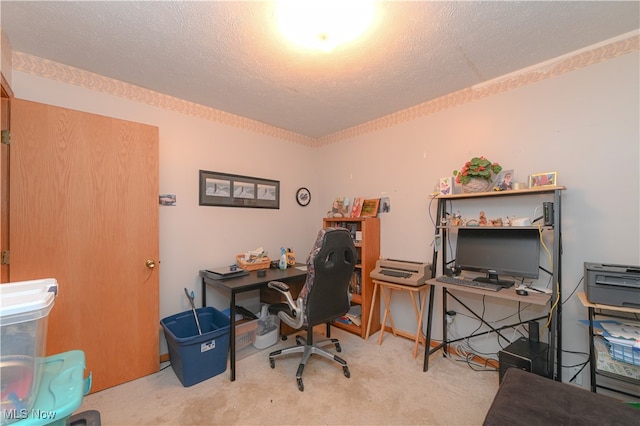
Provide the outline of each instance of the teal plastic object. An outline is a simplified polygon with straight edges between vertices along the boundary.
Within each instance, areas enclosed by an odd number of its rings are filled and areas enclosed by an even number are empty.
[[[12,426],[32,426],[44,425],[61,426],[66,425],[67,420],[81,405],[84,396],[90,391],[92,379],[91,375],[85,379],[84,372],[86,367],[84,351],[74,350],[45,358],[42,377],[36,399],[32,409],[28,410],[15,410],[15,413],[4,411],[3,416],[13,416],[18,421],[12,422]]]

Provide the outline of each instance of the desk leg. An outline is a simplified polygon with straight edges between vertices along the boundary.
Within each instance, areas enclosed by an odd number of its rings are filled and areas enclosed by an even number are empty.
[[[201,307],[206,307],[206,285],[205,280],[203,277],[201,280]]]
[[[431,353],[431,334],[433,314],[433,308],[435,292],[435,286],[431,285],[429,295],[429,310],[428,314],[426,335],[425,344],[425,352],[423,364],[423,372],[428,371],[429,361],[429,357]]]
[[[421,332],[422,330],[422,322],[424,311],[426,305],[426,301],[424,299],[426,295],[426,288],[423,290],[419,290],[417,294],[422,294],[423,302],[418,313],[415,297],[415,292],[411,292],[411,298],[414,306],[414,310],[416,314],[418,323],[417,326],[413,354],[414,360],[417,356],[417,354],[419,343],[423,340]],[[429,350],[427,349],[425,343],[425,350]]]
[[[390,307],[391,289],[389,289],[390,294],[387,296],[384,285],[381,285],[380,292],[385,304],[385,309],[383,317],[381,324],[381,328],[378,343],[380,346],[382,342],[387,320],[387,316],[391,317],[391,325],[393,334],[395,335],[395,329],[394,329],[392,317],[390,315]]]
[[[398,334],[395,328],[395,326],[391,310],[391,302],[394,289],[393,287],[389,287],[388,290],[388,299],[385,300],[386,309],[386,313],[388,310],[388,316],[392,332],[394,336],[398,336]],[[384,285],[381,290],[384,295]]]
[[[377,282],[374,281],[373,293],[371,301],[371,305],[369,315],[365,337],[365,341],[369,339],[372,318],[375,305],[376,297],[378,289],[379,286]]]
[[[596,386],[596,376],[595,372],[596,370],[595,357],[594,334],[593,328],[594,314],[594,308],[590,307],[588,308],[589,324],[589,346],[590,380],[590,384],[591,392],[597,393]]]
[[[230,358],[230,380],[235,382],[236,374],[236,339],[235,300],[235,292],[231,290],[230,305],[230,329],[229,346],[230,350],[229,354]]]

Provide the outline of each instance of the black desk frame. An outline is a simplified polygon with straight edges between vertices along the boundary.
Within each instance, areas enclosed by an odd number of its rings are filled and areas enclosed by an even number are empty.
[[[200,274],[202,285],[202,307],[206,307],[206,293],[207,285],[211,285],[230,292],[230,303],[229,307],[230,317],[230,339],[229,343],[230,365],[230,380],[235,382],[236,374],[236,338],[235,333],[236,325],[235,316],[236,294],[260,289],[267,286],[270,281],[279,281],[286,282],[306,277],[306,270],[300,270],[296,267],[304,266],[299,264],[294,267],[290,267],[283,271],[278,269],[265,269],[266,275],[258,278],[257,271],[252,271],[248,274],[240,277],[224,279],[218,279],[216,275],[210,273],[205,270],[201,270]]]
[[[423,366],[423,371],[428,371],[429,356],[433,353],[442,348],[444,357],[447,352],[449,343],[453,342],[447,338],[446,316],[447,308],[447,296],[452,297],[484,324],[490,327],[489,331],[479,334],[496,333],[502,337],[499,330],[492,327],[448,291],[447,287],[464,292],[469,292],[497,298],[506,299],[527,303],[544,304],[549,303],[551,319],[548,330],[550,335],[549,348],[549,377],[561,381],[562,356],[561,293],[561,191],[567,188],[560,186],[548,186],[519,190],[479,193],[453,194],[436,197],[438,201],[436,218],[437,220],[436,229],[441,235],[442,247],[435,246],[433,253],[432,265],[432,279],[427,282],[431,285],[429,301],[425,351]],[[480,197],[489,199],[495,197],[514,197],[528,196],[543,196],[550,197],[554,202],[553,223],[553,246],[552,255],[554,267],[552,273],[553,290],[551,295],[543,294],[531,294],[527,296],[517,296],[513,288],[495,292],[440,283],[435,280],[438,260],[440,255],[443,269],[447,266],[447,238],[448,226],[441,225],[441,219],[446,218],[446,202],[449,201]],[[431,339],[433,308],[436,287],[442,287],[443,291],[442,311],[443,331],[443,342],[431,349]],[[521,324],[517,323],[505,328]],[[531,319],[537,320],[542,318]]]
[[[431,347],[431,323],[432,315],[430,310],[427,328],[428,326],[425,349],[425,357],[423,365],[423,372],[428,370],[429,355],[443,348],[443,355],[447,354],[449,345],[456,342],[470,338],[485,335],[491,333],[495,333],[503,339],[509,341],[500,331],[515,327],[533,321],[539,321],[547,319],[546,315],[517,322],[496,328],[489,323],[470,308],[451,292],[447,289],[448,287],[462,292],[478,294],[483,296],[512,300],[528,304],[544,305],[548,304],[551,298],[551,294],[531,294],[527,296],[520,296],[516,294],[514,288],[504,289],[497,292],[472,288],[470,289],[452,284],[444,284],[433,279],[426,282],[432,285],[432,291],[430,297],[430,309],[432,306],[431,302],[434,296],[433,291],[435,287],[442,287],[443,293],[443,341],[434,347]],[[446,320],[447,302],[448,296],[456,301],[467,311],[483,324],[490,329],[455,339],[448,339]],[[551,371],[548,372],[549,377],[553,377],[553,363],[549,362]]]

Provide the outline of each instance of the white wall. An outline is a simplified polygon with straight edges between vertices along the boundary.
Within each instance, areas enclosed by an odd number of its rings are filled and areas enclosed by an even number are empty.
[[[535,172],[557,171],[560,184],[568,186],[563,196],[563,260],[564,322],[564,348],[573,351],[587,351],[586,329],[576,323],[587,315],[571,291],[581,289],[583,261],[595,261],[640,264],[639,89],[639,64],[637,52],[573,72],[319,148],[309,148],[267,136],[15,71],[12,87],[16,97],[155,125],[160,128],[160,192],[177,194],[177,207],[160,207],[160,313],[162,317],[187,309],[182,287],[193,288],[199,298],[198,269],[230,263],[236,253],[262,245],[273,254],[283,245],[291,246],[305,258],[323,216],[336,195],[391,198],[391,212],[382,216],[382,256],[387,257],[430,261],[433,229],[429,216],[435,209],[428,198],[440,176],[447,176],[472,156],[483,155],[515,171],[518,182]],[[218,171],[281,180],[281,210],[198,207],[198,169]],[[396,326],[410,332],[415,325],[407,299],[398,296],[393,308]],[[312,204],[306,208],[298,207],[294,199],[295,189],[306,185],[312,192]],[[514,305],[487,301],[494,318],[516,313]],[[515,212],[511,206],[494,206],[488,215],[528,215],[530,207]],[[460,333],[475,328],[475,322],[461,317],[455,325]],[[226,302],[221,294],[210,295],[211,305],[224,308]],[[495,339],[477,343],[495,352],[498,348]],[[566,355],[564,364],[574,364],[585,358]],[[470,300],[476,306],[482,301]],[[434,337],[441,335],[436,327]]]
[[[583,262],[590,261],[640,265],[640,209],[639,60],[635,53],[447,110],[321,148],[318,162],[332,167],[318,167],[322,183],[320,202],[328,207],[334,195],[377,197],[386,193],[391,199],[391,212],[382,216],[381,256],[420,261],[431,261],[434,227],[428,214],[435,215],[436,203],[430,204],[429,195],[440,178],[461,167],[470,157],[483,155],[509,169],[515,169],[516,181],[526,181],[530,173],[557,171],[559,183],[567,187],[562,196],[562,216],[563,248],[562,265],[564,346],[566,350],[587,352],[586,327],[578,326],[577,321],[586,318],[586,312],[573,292],[582,290]],[[532,206],[515,211],[513,204],[492,201],[491,206],[477,204],[465,212],[469,218],[476,218],[480,209],[487,210],[487,217],[532,216]],[[416,327],[408,297],[398,295],[393,309],[395,324],[406,330]],[[487,299],[487,318],[501,318],[517,312],[517,306]],[[495,339],[478,338],[474,345],[493,353],[499,349]],[[473,330],[479,323],[457,316],[455,326]],[[563,365],[575,364],[586,358],[565,355]],[[472,306],[481,307],[481,299],[471,300]],[[441,328],[435,328],[434,338],[441,337]],[[531,314],[528,309],[522,317],[529,318]]]
[[[316,181],[314,157],[314,149],[252,132],[158,108],[94,91],[14,71],[13,89],[16,97],[39,102],[159,126],[160,193],[177,194],[177,206],[160,206],[160,319],[190,308],[183,287],[194,290],[199,303],[201,292],[198,271],[210,267],[228,265],[235,262],[235,255],[260,246],[267,250],[271,256],[277,258],[281,246],[291,247],[299,253],[303,261],[311,248],[317,231],[321,226],[321,216],[314,216]],[[280,209],[253,209],[198,206],[199,169],[280,180]],[[296,189],[301,186],[307,186],[312,191],[312,203],[307,207],[300,207],[295,200]],[[228,306],[227,295],[208,291],[208,305],[221,309]],[[249,293],[238,302],[258,308],[259,301],[256,293]],[[166,344],[162,335],[160,353],[166,353]]]

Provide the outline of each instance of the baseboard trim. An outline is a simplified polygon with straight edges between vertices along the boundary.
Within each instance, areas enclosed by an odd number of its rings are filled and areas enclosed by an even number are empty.
[[[477,355],[475,355],[468,360],[472,362],[492,368],[499,369],[499,363],[497,360],[487,359]],[[449,344],[447,353],[455,356],[464,357],[463,355],[459,353]],[[439,342],[434,342],[432,341],[430,345],[433,348],[440,346],[442,344]]]
[[[497,369],[500,367],[498,361],[485,358],[475,355],[469,360],[476,363]],[[160,354],[160,363],[169,362],[170,358],[168,353]],[[448,348],[448,353],[454,355],[461,356],[450,344]],[[399,334],[396,336],[405,338],[414,341],[415,337],[410,335]],[[435,348],[441,344],[438,342],[431,341],[430,347]],[[424,346],[425,341],[424,336],[421,336],[420,342],[420,346]],[[385,328],[385,332],[391,332],[391,327],[387,326]]]
[[[499,363],[497,360],[487,359],[478,355],[474,355],[469,361],[492,368],[499,369]],[[405,338],[410,340],[415,341],[415,335],[410,335],[409,333],[403,332],[401,333],[396,330],[396,336]],[[463,355],[458,353],[455,348],[450,345],[448,347],[448,354],[463,357]],[[420,346],[425,346],[426,339],[424,335],[420,335]],[[442,343],[438,342],[430,341],[430,347],[433,348],[437,347]],[[385,333],[388,332],[393,333],[392,329],[389,325],[385,325]]]

